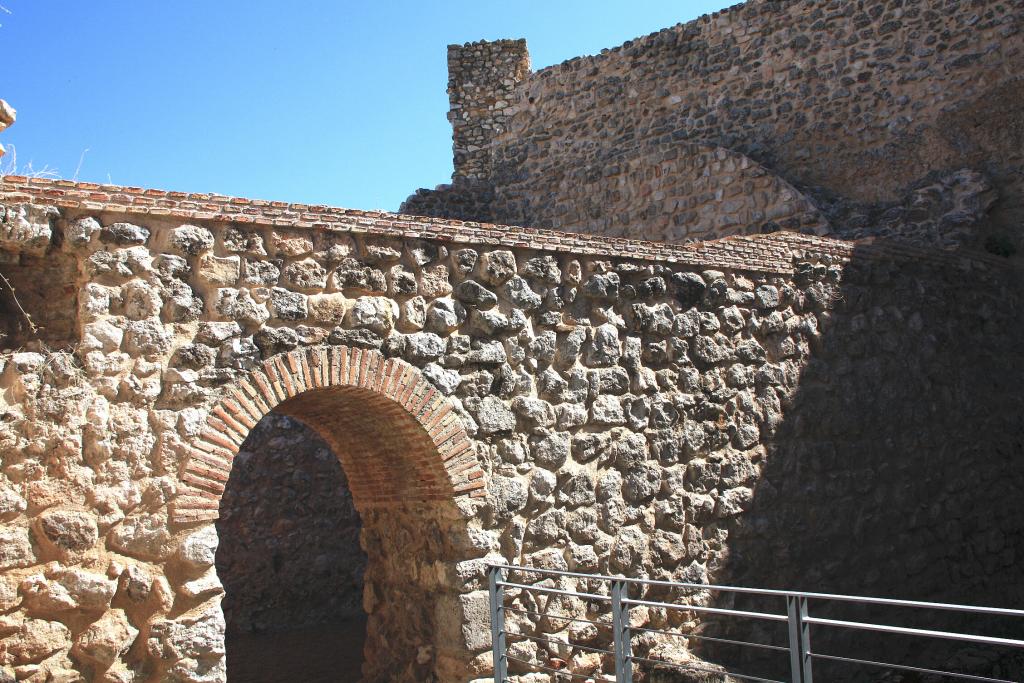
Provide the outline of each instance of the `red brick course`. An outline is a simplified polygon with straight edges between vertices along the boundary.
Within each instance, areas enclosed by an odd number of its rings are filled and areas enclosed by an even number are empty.
[[[612,257],[681,264],[704,268],[721,268],[770,273],[792,274],[794,260],[826,254],[840,260],[861,259],[908,260],[967,266],[1003,265],[1007,261],[984,253],[943,251],[885,242],[852,242],[787,232],[731,237],[685,245],[596,236],[539,229],[405,215],[379,211],[367,211],[233,197],[218,194],[178,192],[18,176],[0,176],[0,201],[53,206],[87,212],[108,212],[189,220],[297,228],[431,240],[448,243],[480,244],[574,254],[582,256]]]
[[[172,504],[172,517],[179,524],[215,519],[234,456],[254,425],[270,410],[293,416],[318,432],[342,461],[356,505],[361,509],[412,502],[449,501],[458,497],[482,497],[485,493],[483,471],[461,422],[442,395],[422,377],[418,370],[402,360],[384,357],[377,351],[339,346],[306,348],[275,356],[223,391],[223,398],[210,410],[206,425],[183,467],[181,480],[185,485]]]

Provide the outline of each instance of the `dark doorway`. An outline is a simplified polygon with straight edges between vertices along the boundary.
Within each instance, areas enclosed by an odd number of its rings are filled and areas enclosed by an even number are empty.
[[[358,541],[362,525],[337,456],[315,432],[291,417],[270,413],[250,432],[235,461],[222,500],[217,528],[220,542],[216,560],[217,571],[226,591],[223,606],[227,627],[227,674],[230,683],[257,683],[287,680],[320,681],[359,681],[366,619],[362,607],[363,579],[367,559]]]

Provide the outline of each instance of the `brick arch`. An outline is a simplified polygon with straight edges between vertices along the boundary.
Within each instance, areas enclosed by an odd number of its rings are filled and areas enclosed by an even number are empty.
[[[378,351],[340,346],[319,346],[276,355],[223,389],[220,400],[212,407],[200,435],[191,448],[181,474],[182,487],[172,504],[172,519],[179,523],[210,521],[219,517],[219,505],[236,453],[250,431],[271,409],[301,420],[318,432],[337,454],[345,470],[356,506],[361,510],[407,503],[475,498],[484,496],[484,474],[463,424],[444,396],[425,380],[418,369],[399,359],[386,358]]]

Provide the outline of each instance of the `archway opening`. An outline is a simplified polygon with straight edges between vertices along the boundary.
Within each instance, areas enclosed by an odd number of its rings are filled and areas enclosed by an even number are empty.
[[[221,502],[243,444],[267,413],[293,418],[315,432],[339,460],[361,521],[360,544],[367,557],[363,581],[363,607],[367,615],[362,670],[362,680],[437,681],[462,676],[479,644],[468,622],[486,596],[478,564],[465,561],[485,555],[490,546],[469,530],[469,523],[484,492],[483,470],[458,414],[412,365],[371,351],[341,347],[318,347],[276,356],[224,391],[224,398],[212,409],[182,471],[182,485],[171,508],[174,521],[189,525],[218,519]],[[358,672],[348,671],[330,680],[361,680]]]
[[[315,431],[291,417],[270,412],[251,431],[237,455],[221,501],[220,516],[216,524],[220,542],[216,559],[217,571],[226,591],[222,605],[225,617],[229,678],[236,681],[337,680],[338,671],[360,672],[366,619],[362,606],[366,555],[358,540],[362,524],[339,459]]]

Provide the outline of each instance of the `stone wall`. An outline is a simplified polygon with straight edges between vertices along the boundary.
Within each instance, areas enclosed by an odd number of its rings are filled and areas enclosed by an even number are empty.
[[[924,2],[920,0],[833,2],[751,0],[744,4],[633,40],[619,47],[527,74],[515,87],[502,132],[489,142],[489,169],[482,174],[478,154],[469,173],[457,162],[453,184],[460,208],[466,205],[459,179],[489,177],[493,196],[480,219],[616,234],[633,225],[634,235],[676,237],[689,234],[688,202],[703,203],[692,172],[656,175],[667,154],[687,156],[689,142],[747,157],[818,201],[833,195],[876,206],[892,202],[931,173],[970,168],[991,175],[1004,205],[990,227],[1020,246],[1021,124],[1022,8],[1020,1]],[[425,201],[423,196],[410,198],[403,210],[443,215],[447,191]],[[575,194],[578,179],[610,174],[589,197]],[[642,162],[642,182],[617,157],[633,151]],[[661,229],[664,220],[681,222],[670,231]],[[618,205],[615,191],[633,198]]]
[[[970,604],[1011,606],[1024,604],[1019,556],[1024,546],[1024,524],[1017,501],[1024,479],[1020,456],[1024,440],[1023,399],[1017,388],[1024,374],[1024,349],[1020,344],[1020,280],[961,274],[911,263],[861,262],[855,255],[834,298],[810,363],[802,370],[794,400],[770,447],[765,468],[748,514],[730,530],[730,559],[721,579],[732,584]],[[815,629],[815,650],[833,653],[872,653],[870,658],[1017,679],[1024,675],[1024,661],[1013,650],[874,636],[833,629]],[[909,610],[863,609],[819,602],[812,607],[817,616],[1022,637],[1024,625],[1008,620]],[[850,680],[859,670],[847,666],[819,667],[814,671],[826,680]],[[760,608],[764,602],[737,599],[739,608]],[[768,629],[741,634],[763,642]],[[701,489],[718,476],[717,467],[697,487]],[[719,627],[736,629],[736,621]]]
[[[818,234],[831,234],[828,220],[804,194],[744,155],[723,148],[673,142],[665,144],[649,144],[630,150],[612,150],[597,161],[580,166],[564,167],[556,157],[546,168],[531,170],[529,187],[494,186],[486,182],[460,180],[432,191],[420,190],[403,204],[400,211],[412,214],[480,220],[492,220],[618,237],[680,243],[737,235],[788,230]],[[494,215],[495,207],[501,207],[499,216]]]
[[[486,178],[490,176],[490,155],[488,149],[492,142],[506,131],[515,87],[530,71],[529,57],[525,40],[500,40],[491,42],[481,41],[460,46],[454,45],[448,47],[448,91],[450,103],[449,119],[452,124],[454,164],[460,171],[459,175],[467,179]]]
[[[785,537],[746,534],[751,529],[801,525],[808,545],[835,543],[838,519],[785,498],[755,515],[777,491],[793,486],[816,501],[835,500],[897,540],[893,556],[922,569],[886,579],[891,593],[920,595],[920,577],[992,569],[977,585],[990,596],[1007,595],[1021,541],[1019,515],[967,513],[993,507],[985,485],[1001,468],[1007,486],[1019,476],[1020,403],[1012,370],[995,377],[996,358],[1012,369],[1020,304],[1002,262],[990,257],[847,243],[783,232],[680,246],[180,193],[8,178],[0,189],[5,206],[51,206],[30,233],[52,235],[45,253],[74,259],[78,302],[76,333],[56,352],[35,342],[1,356],[0,667],[21,679],[222,681],[225,626],[215,559],[218,510],[244,439],[269,408],[313,427],[340,459],[364,526],[360,542],[367,555],[363,607],[369,617],[365,676],[370,680],[456,681],[488,676],[490,662],[485,563],[499,560],[555,568],[703,582],[745,572],[745,559],[774,555]],[[855,586],[838,545],[821,559],[798,544],[771,580],[813,577],[822,585]],[[932,472],[940,459],[978,476],[977,485],[933,487],[934,507],[922,502],[921,472]],[[520,646],[517,655],[543,665],[560,658],[581,672],[608,666],[581,651]],[[646,636],[635,643],[637,654],[675,658],[686,652]],[[692,628],[695,624],[655,611],[638,613],[639,625]],[[958,542],[939,527],[945,510],[961,511]],[[602,631],[558,629],[584,645],[602,644]],[[882,455],[877,466],[857,468],[851,461],[869,448]],[[888,419],[881,444],[857,430]],[[934,376],[955,354],[965,369]],[[584,606],[565,601],[551,606],[584,617]],[[947,292],[958,292],[956,308],[942,310]],[[510,627],[529,632],[536,625],[518,617]],[[892,496],[902,477],[908,496]]]

